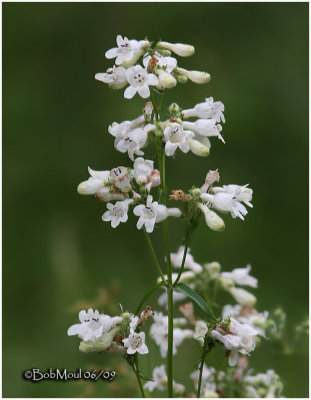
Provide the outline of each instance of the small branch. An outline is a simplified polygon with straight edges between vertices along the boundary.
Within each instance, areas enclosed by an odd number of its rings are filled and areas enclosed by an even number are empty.
[[[144,231],[148,246],[152,255],[154,262],[155,265],[159,273],[163,283],[166,284],[167,284],[166,280],[162,271],[156,255],[149,235],[146,231]]]

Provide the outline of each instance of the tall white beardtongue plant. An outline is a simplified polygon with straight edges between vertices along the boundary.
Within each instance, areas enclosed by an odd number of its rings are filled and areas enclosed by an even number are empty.
[[[214,231],[221,231],[226,227],[219,213],[230,213],[233,218],[244,219],[248,212],[246,206],[251,207],[252,189],[245,185],[232,184],[219,186],[220,175],[217,169],[208,171],[204,179],[186,192],[176,187],[170,192],[167,186],[165,166],[167,157],[172,157],[179,152],[186,153],[191,152],[200,157],[208,157],[211,147],[210,140],[220,140],[224,143],[221,123],[225,123],[223,103],[210,97],[190,109],[184,109],[174,102],[165,110],[162,104],[164,92],[180,83],[193,82],[201,85],[209,82],[211,76],[205,72],[187,70],[178,66],[178,62],[171,54],[186,57],[193,55],[195,50],[192,45],[130,40],[119,35],[116,39],[117,46],[106,52],[106,58],[113,59],[115,64],[104,73],[97,73],[94,78],[107,84],[112,89],[124,89],[124,99],[131,99],[136,95],[146,100],[143,110],[136,119],[113,123],[107,129],[114,138],[114,146],[117,151],[128,154],[132,166],[118,166],[110,170],[98,171],[88,168],[90,177],[78,186],[78,192],[83,195],[95,195],[96,199],[106,203],[106,210],[102,216],[102,221],[110,222],[112,229],[127,221],[130,209],[137,218],[136,228],[143,231],[154,265],[159,276],[158,282],[146,292],[134,313],[121,311],[120,315],[110,316],[91,309],[79,313],[80,323],[71,326],[68,330],[68,335],[78,335],[81,340],[79,348],[81,352],[119,352],[131,366],[136,376],[142,397],[150,396],[154,390],[165,391],[169,397],[279,397],[283,387],[278,377],[272,369],[257,375],[247,369],[249,356],[254,350],[261,337],[265,338],[268,329],[276,326],[267,311],[259,312],[254,308],[256,297],[240,286],[257,287],[257,279],[250,275],[251,265],[228,272],[222,272],[219,262],[211,262],[201,265],[194,261],[189,248],[191,236],[201,218],[205,220],[207,227]],[[173,379],[173,356],[181,344],[191,338],[198,346],[198,364],[190,375],[194,386],[191,393]],[[139,366],[139,357],[148,357],[148,342],[152,338],[159,347],[161,355],[167,363],[155,367],[151,378],[147,378]],[[183,224],[184,234],[182,245],[175,253],[171,253],[169,242],[168,217],[179,218]],[[205,363],[207,355],[216,346],[222,346],[228,360],[226,370],[216,370]],[[162,224],[166,256],[164,260],[158,258],[152,245],[151,236],[156,224]],[[222,311],[217,308],[216,296],[222,291],[228,292],[237,304],[224,306]],[[157,290],[161,293],[157,303],[166,311],[158,312],[145,305],[148,298]],[[144,151],[149,146],[156,148],[156,160],[144,158]],[[182,302],[179,308],[182,317],[174,318],[173,302]],[[150,324],[148,340],[143,330]],[[168,208],[168,201],[177,206]],[[232,382],[238,383],[232,391]]]

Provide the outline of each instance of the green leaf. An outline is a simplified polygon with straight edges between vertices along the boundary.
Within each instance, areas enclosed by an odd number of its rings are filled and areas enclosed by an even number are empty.
[[[173,289],[177,292],[181,293],[188,297],[197,303],[198,305],[209,317],[211,319],[215,322],[217,322],[217,319],[213,313],[204,299],[195,291],[188,286],[182,283],[179,283],[175,286],[173,286]]]
[[[138,314],[141,308],[145,302],[151,295],[155,291],[166,284],[162,283],[164,282],[160,282],[155,285],[147,292],[146,293],[143,297],[136,310],[135,315],[139,315]]]
[[[138,371],[139,376],[144,380],[149,381],[155,381],[152,379],[147,377],[142,371]]]

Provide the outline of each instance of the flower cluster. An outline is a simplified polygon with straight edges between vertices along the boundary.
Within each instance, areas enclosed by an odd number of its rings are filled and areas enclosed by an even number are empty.
[[[131,355],[136,353],[143,354],[148,354],[148,348],[145,342],[145,333],[138,331],[138,327],[142,326],[146,320],[152,317],[152,312],[148,309],[142,312],[140,318],[129,313],[123,313],[119,316],[110,317],[109,315],[99,314],[98,310],[89,309],[87,312],[84,310],[80,311],[79,316],[80,323],[72,325],[67,332],[68,336],[76,335],[83,340],[80,344],[79,351],[86,352],[111,351],[117,351]]]
[[[184,108],[175,103],[164,109],[163,92],[189,80],[199,84],[207,83],[211,78],[207,72],[189,71],[179,66],[172,53],[182,57],[194,55],[194,47],[187,44],[173,44],[163,41],[131,40],[118,34],[116,41],[117,46],[105,52],[106,59],[114,59],[114,65],[105,72],[96,74],[95,78],[107,84],[111,89],[124,89],[124,99],[131,99],[136,95],[148,100],[136,118],[110,124],[107,129],[114,141],[114,149],[129,156],[131,166],[119,166],[110,170],[99,171],[89,168],[90,177],[78,186],[78,192],[83,195],[94,195],[96,199],[107,204],[101,220],[110,222],[112,229],[128,221],[130,209],[137,218],[136,227],[144,231],[159,277],[156,284],[145,294],[135,314],[124,312],[114,317],[91,310],[79,312],[80,324],[75,324],[68,329],[68,335],[77,335],[82,339],[79,349],[84,352],[101,352],[116,351],[122,353],[135,373],[143,398],[145,391],[168,390],[168,397],[187,395],[187,387],[174,381],[172,374],[172,358],[187,340],[195,342],[200,352],[198,367],[190,376],[197,390],[197,394],[191,393],[187,397],[236,397],[240,395],[252,397],[279,397],[283,388],[278,377],[272,369],[263,374],[254,375],[252,370],[247,370],[248,359],[262,339],[268,337],[274,329],[274,337],[280,337],[284,324],[280,312],[279,317],[280,322],[276,322],[267,311],[260,312],[255,309],[256,297],[243,287],[257,288],[259,282],[251,274],[251,265],[223,272],[219,263],[215,261],[202,264],[196,262],[190,252],[191,235],[202,218],[212,231],[223,231],[225,224],[219,213],[230,214],[232,218],[243,220],[252,206],[253,190],[247,185],[230,184],[219,186],[220,176],[218,169],[208,171],[203,182],[195,183],[187,190],[173,188],[170,195],[166,182],[165,159],[187,153],[206,158],[210,153],[212,137],[216,137],[223,143],[222,125],[225,121],[223,103],[210,97],[190,108]],[[139,368],[138,356],[150,353],[145,340],[147,331],[157,345],[162,358],[167,358],[167,363],[154,368],[151,379],[146,377]],[[184,228],[183,244],[175,253],[170,251],[167,217],[178,217]],[[213,366],[206,367],[205,360],[207,354],[216,346],[221,346],[228,361],[226,371],[218,370]],[[156,224],[163,222],[166,256],[161,260],[156,255],[149,234],[153,232]],[[159,289],[158,305],[165,308],[165,312],[157,311],[153,312],[149,306],[139,315],[140,309],[152,293]],[[173,302],[183,303],[178,307],[182,316],[174,317]],[[144,332],[142,328],[148,319],[152,320],[150,328]],[[162,267],[164,260],[167,266],[167,274],[163,274]],[[167,207],[168,201],[177,205],[176,207]],[[232,298],[227,305],[226,296]],[[143,386],[141,378],[147,381]],[[198,305],[202,313],[196,311]]]
[[[206,83],[211,79],[208,73],[197,71],[188,71],[177,66],[177,60],[171,56],[171,51],[182,57],[191,56],[194,52],[194,47],[190,45],[180,44],[173,44],[166,42],[158,42],[153,48],[151,43],[147,40],[131,40],[118,34],[116,41],[118,46],[109,50],[105,53],[106,59],[115,59],[115,65],[104,73],[97,73],[94,77],[98,80],[108,84],[111,89],[121,89],[127,86],[124,93],[125,98],[130,99],[134,97],[137,92],[143,98],[148,98],[150,95],[150,87],[156,87],[158,90],[169,89],[176,86],[177,82],[185,83],[188,79],[196,83]],[[142,65],[136,64],[142,57]]]

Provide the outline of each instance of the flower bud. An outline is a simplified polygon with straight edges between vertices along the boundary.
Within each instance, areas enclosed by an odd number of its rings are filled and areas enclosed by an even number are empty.
[[[249,292],[241,288],[232,287],[228,290],[230,293],[239,304],[244,305],[250,306],[254,306],[257,300],[255,296]]]
[[[118,90],[124,88],[128,83],[126,79],[124,82],[116,83],[108,83],[108,87],[114,90]]]
[[[205,157],[209,155],[210,151],[209,147],[208,147],[197,140],[195,139],[188,139],[188,143],[191,151],[192,151],[192,153],[198,156]]]
[[[171,51],[167,49],[163,48],[158,48],[157,46],[157,52],[161,54],[162,56],[166,57],[171,56]]]
[[[221,284],[222,288],[229,291],[234,285],[234,283],[232,279],[226,278],[225,278],[221,276],[219,280],[220,284]]]
[[[198,197],[201,195],[201,190],[198,188],[193,188],[191,192],[193,196]]]
[[[209,274],[211,279],[216,279],[219,275],[221,269],[221,265],[217,262],[210,262],[212,263],[208,263],[204,264],[204,268]]]
[[[156,72],[159,78],[159,85],[160,85],[164,88],[168,88],[166,89],[173,88],[175,85],[176,87],[177,82],[175,78],[169,73],[161,69],[157,69]]]
[[[222,231],[225,227],[224,221],[213,211],[211,210],[205,205],[201,203],[198,203],[198,206],[204,214],[206,223],[209,228],[215,231]]]
[[[114,327],[114,328],[110,330],[110,331],[103,334],[100,338],[95,341],[94,346],[95,351],[102,351],[107,349],[111,346],[113,339],[120,329],[120,327]]]
[[[155,136],[157,137],[161,137],[163,136],[163,132],[160,126],[159,125],[158,123],[156,126],[155,132]]]
[[[79,346],[79,350],[82,352],[86,353],[91,352],[98,352],[106,350],[111,346],[113,339],[120,329],[119,327],[116,327],[105,333],[94,342],[95,343],[88,341],[81,341]]]
[[[175,76],[178,82],[182,84],[186,83],[188,80],[187,76],[186,76],[182,74],[176,74]]]
[[[185,57],[193,55],[195,51],[195,49],[193,46],[185,44],[181,44],[179,43],[173,44],[166,42],[159,42],[158,46],[160,49],[163,48],[167,49],[171,51],[180,56]]]
[[[176,70],[180,73],[184,75],[190,80],[196,83],[201,84],[208,83],[210,80],[210,74],[206,73],[208,72],[194,71],[189,71],[185,69],[181,68],[176,68]]]
[[[86,353],[90,352],[94,352],[95,351],[93,345],[93,343],[88,341],[81,341],[79,347],[79,351]]]
[[[171,115],[180,116],[180,112],[181,110],[178,104],[177,103],[173,103],[169,106],[168,110]]]
[[[153,106],[152,102],[147,102],[144,107],[143,110],[144,115],[147,120],[150,121],[151,119],[152,114],[153,110]]]
[[[167,208],[167,212],[168,216],[179,217],[181,217],[182,213],[181,212],[178,208]]]

